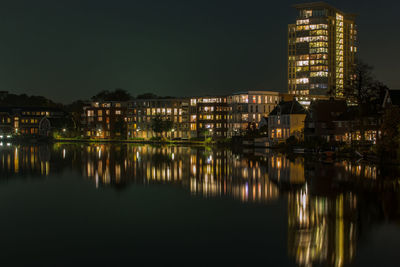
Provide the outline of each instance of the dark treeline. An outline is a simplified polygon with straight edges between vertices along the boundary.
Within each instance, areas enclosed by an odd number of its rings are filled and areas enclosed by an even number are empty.
[[[12,106],[33,107],[33,106],[38,107],[58,107],[62,108],[63,104],[57,103],[43,96],[29,96],[25,94],[21,94],[19,95],[11,93],[7,93],[3,92],[0,98],[0,106],[5,106],[9,107]]]
[[[57,103],[43,96],[29,96],[25,94],[15,94],[5,91],[1,92],[0,99],[0,106],[4,106],[8,107],[12,106],[27,107],[58,107],[70,112],[77,112],[83,109],[82,107],[92,101],[127,101],[135,99],[169,99],[175,97],[167,96],[159,96],[152,93],[148,93],[140,94],[136,96],[132,96],[129,92],[120,88],[113,90],[103,90],[88,99],[80,99],[68,104]]]

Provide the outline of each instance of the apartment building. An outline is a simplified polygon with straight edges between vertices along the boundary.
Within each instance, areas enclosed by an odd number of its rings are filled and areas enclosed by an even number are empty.
[[[195,135],[196,129],[191,130],[189,122],[189,109],[190,99],[186,98],[179,99],[175,98],[158,98],[156,99],[136,99],[130,102],[127,115],[128,138],[141,138],[148,139],[156,136],[152,129],[152,122],[155,117],[160,117],[164,120],[168,120],[173,123],[173,127],[170,132],[162,134],[169,138],[182,138],[184,139],[191,138],[193,133]]]
[[[298,4],[293,6],[299,11],[295,24],[288,24],[288,92],[292,94],[303,95],[321,95],[342,96],[344,86],[351,83],[354,72],[354,68],[357,50],[357,27],[355,23],[356,15],[345,13],[323,2],[311,2],[313,3]]]
[[[53,130],[73,127],[73,122],[68,113],[58,108],[42,107],[0,107],[0,135],[4,137],[6,135],[12,136],[15,135],[36,135],[47,136]]]
[[[228,125],[227,121],[228,117],[229,109],[226,96],[208,96],[206,97],[196,97],[190,99],[190,127],[191,131],[194,131],[191,136],[200,137],[226,138],[228,133]]]
[[[267,116],[275,107],[280,101],[281,97],[279,92],[267,91],[250,91],[246,92],[238,93],[228,96],[227,100],[229,108],[228,121],[228,136],[242,135],[251,123],[257,127],[262,118]]]
[[[93,102],[83,108],[82,120],[83,128],[86,137],[97,139],[119,138],[124,139],[126,138],[127,130],[126,126],[127,118],[126,118],[128,102],[108,101],[104,102]]]
[[[277,143],[282,142],[289,138],[290,136],[294,136],[298,139],[304,139],[304,132],[305,120],[307,112],[305,108],[297,101],[293,100],[294,101],[283,101],[276,106],[273,111],[269,114],[268,119],[268,136],[271,143]]]

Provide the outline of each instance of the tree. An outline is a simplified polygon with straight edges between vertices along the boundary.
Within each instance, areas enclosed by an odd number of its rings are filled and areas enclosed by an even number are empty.
[[[353,73],[354,74],[353,78],[344,86],[343,93],[344,96],[351,101],[356,103],[356,104],[360,105],[368,103],[373,99],[374,99],[379,95],[379,91],[376,85],[379,83],[374,79],[372,73],[373,67],[367,64],[360,60],[354,65]]]
[[[170,120],[163,120],[161,116],[158,115],[152,119],[151,125],[151,129],[155,132],[157,136],[161,135],[165,132],[168,132],[172,130],[173,126],[173,122]]]
[[[357,105],[356,111],[357,113],[355,117],[356,126],[356,130],[360,132],[361,140],[365,141],[365,131],[371,127],[370,119],[378,120],[378,115],[381,110],[384,96],[387,89],[388,89],[385,85],[374,78],[372,73],[373,67],[367,64],[362,61],[358,61],[354,66],[354,76],[343,89],[343,94],[346,99]]]
[[[146,93],[139,95],[135,98],[140,99],[156,99],[160,98],[156,95],[152,93]]]
[[[398,151],[400,147],[400,108],[396,106],[391,106],[386,109],[383,118],[382,124],[380,129],[381,131],[381,136],[379,144],[381,153],[385,155],[389,158],[396,158]]]
[[[3,106],[20,106],[25,107],[29,106],[48,107],[55,107],[62,108],[62,104],[59,104],[52,101],[42,96],[29,96],[25,94],[18,95],[10,93],[7,93],[0,101],[0,105]]]
[[[114,135],[120,135],[122,137],[126,137],[125,132],[126,134],[127,127],[126,129],[126,124],[123,118],[121,117],[117,117],[113,128]]]
[[[104,90],[100,92],[91,98],[94,101],[128,101],[131,99],[131,95],[125,90],[118,88],[113,91]]]
[[[253,137],[257,135],[258,133],[258,131],[255,123],[253,122],[249,122],[247,128],[246,126],[246,130],[245,135],[249,137]]]

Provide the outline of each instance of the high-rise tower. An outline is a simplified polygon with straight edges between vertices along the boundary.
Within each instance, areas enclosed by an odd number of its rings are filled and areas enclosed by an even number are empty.
[[[357,31],[354,14],[347,14],[323,2],[315,2],[311,3],[299,4],[293,6],[300,12],[295,24],[289,24],[288,29],[288,90],[290,94],[305,95],[328,95],[341,96],[346,85],[351,83],[353,77],[355,60],[357,50],[356,41]]]

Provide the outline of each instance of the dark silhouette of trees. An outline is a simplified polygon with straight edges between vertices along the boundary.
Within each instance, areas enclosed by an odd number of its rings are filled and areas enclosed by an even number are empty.
[[[0,101],[0,105],[3,106],[14,106],[29,107],[27,106],[34,107],[55,107],[62,108],[63,106],[62,104],[56,103],[42,96],[29,96],[25,94],[20,94],[20,95],[9,93],[8,92]]]
[[[173,126],[173,122],[170,120],[163,120],[161,116],[157,116],[153,118],[151,122],[151,128],[156,134],[158,136],[162,135],[164,132],[168,132],[172,130]]]
[[[345,98],[359,105],[359,106],[363,105],[370,104],[382,101],[384,96],[384,92],[387,88],[384,84],[376,80],[373,75],[373,67],[360,60],[354,65],[354,75],[352,80],[348,81],[343,90],[343,94]]]
[[[137,95],[137,97],[135,98],[140,99],[157,99],[160,97],[152,93],[145,93],[143,94]]]
[[[139,99],[172,99],[176,97],[168,96],[159,96],[155,94],[151,93],[145,93],[143,94],[137,95],[136,98]]]
[[[113,132],[114,136],[120,136],[121,138],[125,138],[126,136],[127,126],[123,118],[121,117],[117,117],[113,128]]]
[[[245,136],[250,137],[254,137],[258,135],[259,134],[256,124],[253,122],[249,122],[246,128]]]
[[[94,101],[129,101],[132,97],[126,90],[118,88],[113,91],[104,90],[100,92],[91,98]]]
[[[380,129],[381,131],[381,138],[379,144],[380,151],[382,155],[384,155],[388,158],[392,158],[394,159],[399,156],[400,142],[400,107],[395,106],[391,106],[386,109],[382,119],[382,124]]]

